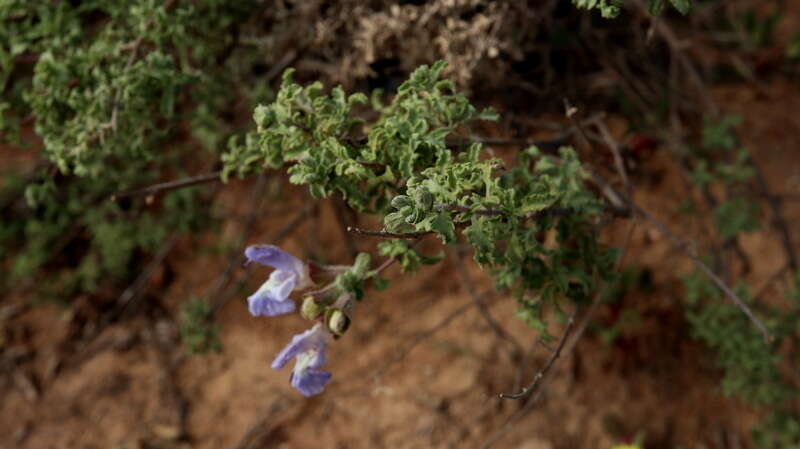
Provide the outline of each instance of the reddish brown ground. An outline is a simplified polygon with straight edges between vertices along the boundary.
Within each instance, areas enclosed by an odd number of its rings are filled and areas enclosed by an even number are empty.
[[[397,267],[390,269],[391,289],[368,293],[348,334],[331,347],[328,355],[334,379],[323,395],[306,400],[288,386],[288,371],[273,371],[268,364],[284,344],[308,325],[298,317],[254,318],[247,313],[244,297],[262,281],[269,270],[254,270],[247,288],[227,304],[219,315],[224,353],[187,358],[177,344],[175,321],[180,303],[193,294],[204,295],[227,264],[226,257],[200,250],[220,236],[211,234],[181,241],[168,259],[178,278],[149,300],[159,301],[168,313],[161,319],[139,316],[110,326],[86,346],[75,346],[73,311],[56,305],[28,307],[0,324],[5,341],[24,342],[11,347],[0,341],[4,354],[14,354],[16,363],[0,377],[0,448],[271,448],[476,448],[497,437],[493,447],[529,449],[606,448],[642,433],[649,449],[682,447],[747,447],[748,429],[757,415],[720,394],[719,373],[703,346],[688,339],[680,305],[683,290],[676,274],[690,270],[687,260],[656,232],[643,223],[635,227],[625,263],[652,269],[653,292],[630,295],[622,303],[637,310],[642,319],[623,328],[622,337],[613,345],[604,344],[592,331],[556,364],[538,402],[515,425],[503,426],[525,403],[496,398],[497,393],[513,391],[520,378],[526,382],[548,359],[549,353],[535,342],[536,334],[514,318],[514,301],[501,295],[491,295],[491,312],[530,353],[521,368],[509,358],[507,346],[497,340],[460,286],[452,263],[425,268],[413,276],[401,276]],[[774,81],[761,94],[749,88],[720,89],[715,93],[726,109],[744,115],[743,137],[777,192],[800,195],[800,90],[786,81]],[[672,226],[683,226],[674,207],[684,198],[677,171],[662,148],[642,168],[637,181],[637,201]],[[283,245],[294,253],[324,255],[332,263],[347,263],[348,257],[329,203],[318,221],[306,220]],[[755,262],[751,283],[759,287],[784,263],[775,233],[770,231],[747,236],[744,247]],[[268,201],[248,243],[263,243],[290,218],[282,201]],[[249,186],[235,183],[225,189],[221,203],[242,217],[249,211]],[[606,241],[620,243],[628,226],[624,223],[606,232]],[[231,219],[220,231],[227,238],[241,233],[241,225]],[[27,297],[3,298],[3,310],[26,304]],[[787,203],[791,224],[800,219],[800,203]],[[598,323],[613,324],[613,311],[605,308],[598,313]],[[483,290],[491,284],[475,266],[469,268]],[[303,194],[289,188],[288,196],[302,202]],[[357,242],[367,249],[375,242],[365,239]],[[432,240],[425,249],[435,252],[437,244]]]

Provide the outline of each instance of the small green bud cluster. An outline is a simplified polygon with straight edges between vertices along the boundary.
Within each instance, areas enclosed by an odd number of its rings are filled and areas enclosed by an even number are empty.
[[[324,302],[320,302],[312,295],[306,296],[303,300],[301,307],[301,316],[310,321],[316,321],[321,319],[327,328],[336,336],[341,336],[348,330],[350,323],[350,316],[346,309],[352,309],[352,304],[348,298],[350,296],[345,294],[333,304],[326,305]]]
[[[308,320],[315,321],[322,321],[327,328],[336,336],[342,336],[349,328],[352,315],[357,302],[364,298],[364,284],[367,279],[374,277],[376,273],[369,271],[371,257],[366,253],[360,253],[356,257],[353,265],[346,271],[338,275],[329,286],[304,297],[300,310],[301,316]]]

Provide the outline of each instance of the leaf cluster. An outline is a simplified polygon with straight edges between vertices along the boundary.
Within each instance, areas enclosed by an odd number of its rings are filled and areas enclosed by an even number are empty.
[[[794,303],[785,311],[758,303],[759,314],[769,317],[768,323],[775,340],[766,343],[738,308],[723,299],[718,289],[699,272],[684,278],[687,304],[686,316],[695,337],[705,342],[715,353],[718,364],[724,371],[722,389],[726,394],[738,396],[752,404],[769,409],[771,413],[753,430],[755,442],[762,448],[780,448],[797,446],[800,442],[800,421],[790,401],[799,391],[781,375],[783,362],[780,352],[780,344],[789,339],[795,345],[799,336],[796,324],[800,315],[800,282],[787,295]],[[727,199],[719,203],[711,213],[718,235],[727,240],[733,240],[743,233],[760,229],[758,203],[741,193],[752,189],[751,183],[756,173],[746,150],[742,150],[734,128],[741,123],[740,117],[728,117],[705,121],[700,147],[693,152],[694,164],[692,179],[701,189],[724,188],[729,194]],[[745,285],[739,285],[737,294],[752,304],[752,300]]]
[[[24,178],[9,181],[0,187],[0,198],[5,199],[5,207],[0,208],[0,246],[4,256],[11,256],[2,288],[36,279],[30,286],[48,298],[64,298],[79,292],[96,292],[100,286],[129,278],[139,271],[138,265],[147,252],[156,251],[169,234],[197,230],[210,223],[209,211],[201,207],[196,189],[171,192],[164,197],[160,208],[138,208],[127,202],[112,202],[107,199],[117,186],[111,179],[80,179],[64,182],[63,178],[52,179],[40,174],[41,178],[34,182]]]
[[[0,89],[5,92],[0,107],[0,138],[16,141],[21,152],[25,143],[19,141],[21,123],[31,117],[44,160],[30,173],[11,179],[0,187],[0,245],[8,263],[4,287],[39,273],[31,287],[48,297],[63,297],[79,291],[96,292],[100,286],[129,278],[147,253],[158,248],[166,235],[210,225],[209,211],[201,207],[196,190],[169,193],[154,207],[140,200],[108,201],[112,194],[183,173],[186,159],[199,160],[192,146],[170,144],[182,123],[193,123],[199,141],[212,143],[228,132],[218,113],[211,115],[207,111],[220,109],[220,94],[238,81],[227,73],[220,59],[231,43],[231,27],[240,25],[259,3],[252,1],[230,3],[220,0],[202,0],[197,2],[142,0],[127,2],[97,0],[78,2],[9,0],[0,3]]]
[[[326,94],[318,82],[304,87],[293,82],[289,70],[274,103],[257,107],[254,116],[258,129],[246,136],[243,143],[233,139],[230,151],[223,156],[226,175],[249,176],[267,168],[287,166],[292,183],[307,185],[313,197],[341,194],[349,206],[360,212],[378,215],[388,232],[411,235],[437,234],[445,245],[458,241],[459,231],[473,247],[475,260],[493,272],[499,288],[512,288],[521,303],[523,319],[533,324],[539,317],[539,302],[554,303],[563,298],[578,302],[586,301],[598,280],[610,277],[610,267],[615,255],[597,243],[592,224],[593,217],[603,210],[600,201],[585,188],[581,164],[572,148],[561,148],[558,157],[543,155],[534,147],[520,152],[515,166],[508,170],[500,160],[485,156],[481,143],[461,145],[451,143],[462,135],[471,121],[497,118],[493,110],[479,112],[449,81],[439,79],[444,63],[420,67],[400,86],[389,104],[384,106],[374,94],[371,104],[378,117],[371,122],[355,115],[355,106],[367,108],[367,97],[361,94],[346,96],[338,86]],[[381,253],[398,259],[406,271],[437,260],[422,256],[401,240],[390,240],[380,245]]]
[[[706,120],[702,136],[702,146],[694,151],[694,165],[691,175],[692,181],[702,189],[709,189],[714,186],[720,186],[730,191],[746,189],[755,175],[755,170],[751,163],[748,150],[740,148],[734,129],[742,121],[738,116],[726,116],[717,121]],[[735,238],[739,233],[760,230],[759,217],[760,208],[759,204],[746,196],[740,195],[730,198],[718,204],[712,214],[718,233],[725,239]]]
[[[715,351],[717,364],[724,370],[722,388],[725,394],[737,396],[756,406],[767,408],[770,412],[766,419],[754,429],[754,439],[761,448],[776,448],[793,447],[800,443],[800,422],[792,406],[792,399],[798,395],[798,389],[787,381],[781,373],[783,361],[779,349],[784,340],[790,339],[796,342],[799,330],[797,326],[800,312],[800,281],[789,294],[795,301],[789,311],[762,307],[761,313],[769,317],[768,322],[775,339],[768,343],[750,324],[747,317],[736,307],[723,299],[718,289],[698,272],[684,279],[688,307],[686,315],[695,337],[700,339]],[[737,293],[747,301],[753,303],[745,286],[739,286]]]
[[[601,14],[603,18],[610,19],[618,17],[623,5],[623,0],[571,0],[576,7],[588,10],[598,10]],[[655,16],[662,13],[667,3],[682,14],[688,14],[692,5],[692,0],[648,0],[647,5],[649,12]]]

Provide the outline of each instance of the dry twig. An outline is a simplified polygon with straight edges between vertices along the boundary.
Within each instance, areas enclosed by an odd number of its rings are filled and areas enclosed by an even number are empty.
[[[523,352],[522,346],[513,336],[506,332],[500,324],[494,319],[485,303],[484,298],[478,295],[476,291],[476,287],[465,265],[463,255],[459,248],[451,251],[452,258],[455,262],[458,274],[461,279],[463,289],[468,293],[479,312],[489,327],[498,339],[506,342],[511,346],[510,355],[512,360],[518,360],[521,356]]]
[[[553,366],[555,362],[559,359],[560,355],[573,326],[575,314],[574,314],[567,320],[567,325],[561,338],[556,348],[553,350],[550,358],[543,368],[536,374],[531,382],[518,393],[500,393],[498,396],[503,399],[520,399],[530,394],[536,387],[541,380]]]
[[[208,174],[178,180],[155,184],[150,186],[138,189],[121,192],[111,195],[110,200],[116,201],[122,198],[145,195],[149,197],[164,192],[208,183],[219,182],[221,173],[219,170]]]
[[[218,298],[230,281],[236,267],[241,264],[237,262],[241,259],[242,248],[252,232],[256,217],[261,208],[267,177],[262,173],[252,191],[250,212],[244,222],[244,226],[234,249],[230,252],[228,264],[222,275],[218,277],[214,285],[211,290],[211,294],[206,296],[210,298],[211,310],[209,317],[213,317],[220,308],[227,302],[227,298],[218,299]]]

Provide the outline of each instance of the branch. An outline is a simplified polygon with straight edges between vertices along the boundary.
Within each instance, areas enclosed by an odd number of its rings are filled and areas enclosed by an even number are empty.
[[[468,206],[445,204],[436,204],[436,209],[444,211],[452,211],[457,212],[472,213],[476,215],[487,216],[509,216],[507,212],[499,209],[479,209],[473,210]],[[573,208],[567,208],[552,207],[520,216],[518,217],[525,219],[537,219],[546,216],[565,216],[573,214],[578,212]],[[615,208],[607,208],[605,209],[616,213],[619,210]]]
[[[425,231],[396,233],[380,230],[382,231],[369,230],[348,226],[346,231],[362,235],[383,238],[415,239],[430,234],[437,232],[435,231]],[[499,209],[481,209],[473,210],[467,206],[443,204],[437,204],[436,208],[443,211],[448,211],[468,213],[485,216],[501,216],[506,217],[510,216],[506,212]],[[536,219],[548,216],[566,216],[579,212],[572,208],[562,208],[552,207],[543,210],[523,215],[518,217],[526,220],[531,219]],[[630,211],[626,208],[613,205],[605,205],[603,209],[618,217],[628,217],[631,215]],[[456,222],[454,226],[459,227],[468,225],[468,222]]]
[[[372,277],[376,276],[389,267],[394,264],[398,260],[398,256],[395,255],[383,262],[379,267],[374,270],[370,272],[368,277]],[[417,240],[414,242],[407,246],[410,249],[417,245],[420,240]]]
[[[760,332],[766,342],[772,341],[773,337],[764,324],[753,312],[750,308],[730,287],[689,248],[689,244],[685,241],[673,233],[662,223],[647,212],[632,203],[630,204],[635,213],[648,221],[656,227],[662,234],[673,242],[675,246],[683,250],[686,255],[694,262],[696,266],[708,276],[716,285],[737,307],[743,311]]]
[[[406,358],[413,349],[438,332],[453,323],[452,322],[476,305],[471,301],[460,306],[439,322],[428,329],[417,334],[415,338],[403,348],[395,352],[396,356],[392,359],[387,361],[374,372],[369,373],[369,378],[376,380],[384,376],[392,367]],[[491,295],[491,291],[480,293],[479,298],[483,301],[484,297]]]
[[[243,228],[235,245],[235,249],[231,251],[228,257],[228,265],[222,275],[218,277],[214,285],[211,289],[211,294],[207,295],[212,309],[207,318],[211,319],[222,306],[226,303],[226,298],[218,299],[233,276],[235,268],[240,264],[238,262],[241,258],[242,248],[249,237],[255,224],[257,214],[260,210],[267,179],[265,175],[261,175],[252,190],[250,211],[244,222]]]
[[[485,136],[471,136],[468,138],[456,138],[447,140],[447,145],[468,145],[476,142],[488,145],[503,146],[535,146],[544,152],[549,153],[554,153],[559,148],[568,144],[570,137],[578,131],[578,127],[572,126],[553,138],[545,139],[517,138],[509,138]],[[586,126],[587,125],[603,119],[605,115],[604,113],[598,113],[578,123]]]
[[[342,198],[338,196],[331,197],[331,203],[335,217],[339,223],[347,249],[351,256],[354,257],[359,253],[358,245],[349,230],[352,224],[358,224],[350,217],[345,216],[345,211],[348,206]]]
[[[566,346],[566,352],[572,352],[580,341],[600,304],[600,298],[604,296],[610,284],[606,282],[594,295],[594,299],[575,330],[571,342],[567,345],[570,322],[560,343],[557,351],[563,352],[563,346]],[[534,395],[527,399],[522,408],[512,415],[501,428],[496,431],[480,445],[478,449],[487,449],[504,436],[513,424],[530,412],[537,401],[544,391],[543,386],[538,389]],[[528,391],[542,383],[547,382],[549,370],[554,366],[559,357],[555,356],[546,365],[534,381],[528,388]],[[622,248],[622,254],[617,260],[614,267],[614,271],[618,271],[627,252],[628,245],[635,223],[633,222],[627,234],[625,244]],[[573,321],[579,310],[575,310],[569,321]]]
[[[349,226],[345,229],[349,232],[367,236],[386,238],[415,239],[434,232],[435,231],[427,231],[403,233],[395,233],[384,231],[379,231],[367,230],[351,226]]]
[[[544,391],[543,386],[527,399],[522,407],[518,411],[508,418],[502,427],[494,432],[479,446],[479,449],[487,449],[496,442],[504,437],[510,429],[512,425],[521,419],[530,412]],[[587,311],[576,329],[569,345],[565,344],[567,353],[572,352],[582,337],[599,305],[599,298],[602,296],[604,289],[596,293],[592,304]],[[543,384],[549,380],[548,372],[544,371],[538,382]],[[552,368],[555,364],[555,358],[552,364],[548,363],[548,369]],[[574,314],[570,319],[575,319]]]
[[[685,49],[691,46],[691,42],[682,42],[666,22],[650,15],[646,3],[642,0],[635,0],[635,4],[643,15],[651,20],[651,24],[652,30],[660,35],[684,69],[690,81],[695,84],[699,98],[707,109],[711,111],[714,116],[718,115],[719,110],[706,87],[698,70],[685,53]]]
[[[596,183],[607,198],[616,205],[622,203],[634,214],[642,217],[656,227],[659,232],[673,242],[676,247],[683,251],[685,255],[691,259],[697,267],[707,275],[712,281],[737,307],[743,311],[763,336],[764,340],[768,342],[772,340],[772,336],[762,321],[757,317],[746,303],[708,266],[690,249],[689,243],[676,235],[665,225],[637,205],[631,200],[618,192],[604,179],[596,173],[592,173],[591,180]]]
[[[498,339],[503,340],[509,343],[511,347],[510,353],[512,360],[519,360],[520,355],[523,353],[522,347],[517,340],[504,329],[491,314],[489,309],[486,304],[483,297],[478,295],[475,285],[466,268],[462,252],[458,248],[452,251],[456,263],[456,267],[464,289],[468,293],[479,312],[486,322],[489,327]]]
[[[794,250],[794,246],[792,241],[790,228],[787,222],[782,205],[779,198],[769,190],[768,184],[762,171],[754,162],[755,172],[755,178],[758,185],[769,206],[773,210],[774,219],[773,224],[780,235],[787,258],[789,266],[793,272],[797,271],[799,264]]]
[[[220,181],[221,171],[216,171],[211,173],[183,179],[161,183],[138,189],[121,192],[111,195],[110,200],[115,201],[121,198],[146,195],[149,196],[168,191],[175,190],[192,186]]]
[[[574,324],[575,313],[569,319],[565,330],[556,348],[552,353],[551,357],[543,368],[536,374],[531,382],[518,393],[503,393],[499,394],[499,398],[506,399],[520,399],[530,394],[536,387],[541,380],[551,368],[559,357],[571,331]]]
[[[393,256],[385,261],[377,268],[369,273],[371,278],[372,277],[376,276],[386,269],[392,265],[398,260],[398,256]]]

